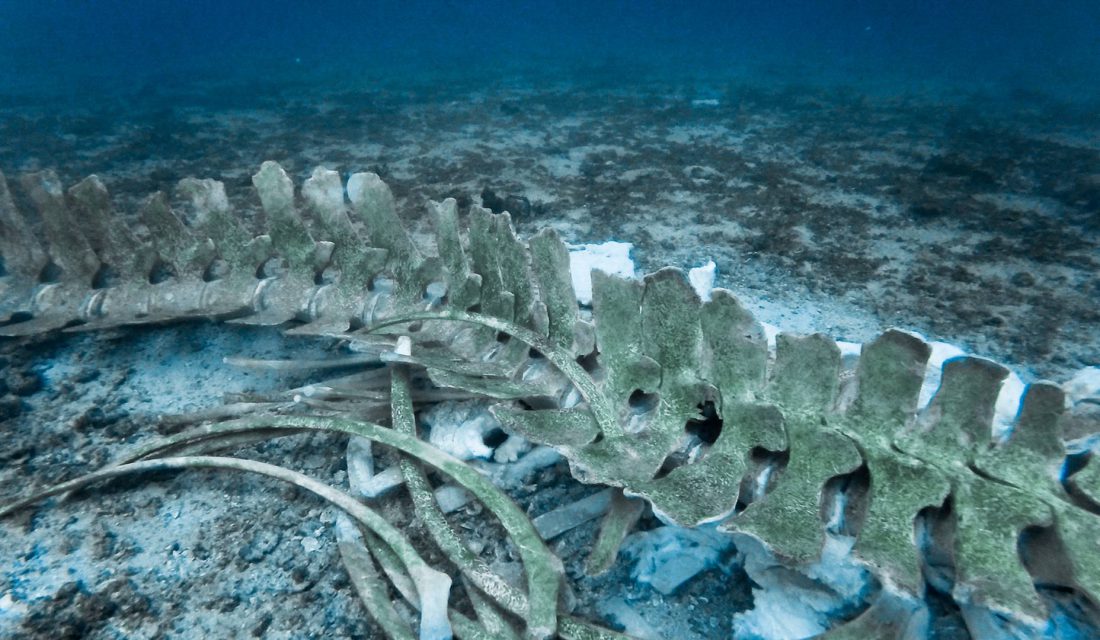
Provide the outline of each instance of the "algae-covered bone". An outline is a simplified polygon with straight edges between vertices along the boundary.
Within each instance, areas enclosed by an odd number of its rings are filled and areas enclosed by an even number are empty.
[[[967,355],[947,361],[939,388],[926,408],[919,403],[930,346],[913,334],[891,329],[863,347],[852,379],[842,382],[842,352],[830,337],[780,335],[771,358],[763,329],[731,292],[717,290],[704,302],[682,269],[665,268],[639,281],[595,272],[592,279],[592,322],[581,314],[563,256],[567,251],[556,233],[546,232],[527,244],[514,235],[509,216],[473,206],[466,234],[460,234],[453,201],[433,204],[440,255],[426,255],[401,227],[391,192],[375,174],[354,174],[344,189],[332,172],[317,171],[301,192],[313,215],[302,215],[294,185],[279,165],[269,162],[252,179],[267,220],[267,233],[254,236],[244,230],[218,182],[189,180],[180,184],[196,213],[186,221],[155,194],[140,212],[152,240],[140,243],[111,205],[104,185],[93,177],[64,192],[54,174],[31,174],[20,181],[37,211],[40,231],[16,207],[0,175],[0,219],[5,275],[0,282],[0,335],[15,336],[207,317],[364,341],[379,331],[411,337],[412,349],[384,361],[422,367],[434,383],[503,401],[496,414],[507,427],[560,451],[580,480],[619,487],[629,496],[645,498],[657,513],[684,526],[719,521],[721,530],[753,536],[780,559],[802,566],[820,558],[829,526],[854,539],[853,551],[891,592],[915,594],[922,588],[925,559],[913,526],[920,514],[952,507],[954,535],[936,539],[954,563],[953,595],[961,605],[1011,613],[1037,628],[1047,613],[1034,581],[1100,594],[1100,567],[1093,547],[1100,536],[1100,519],[1055,479],[1066,457],[1060,430],[1065,404],[1061,387],[1047,382],[1029,386],[1008,439],[992,438],[997,391],[1008,373],[1000,364]],[[1054,531],[1042,553],[1056,554],[1052,568],[1025,566],[1016,547],[1026,530]],[[685,429],[709,402],[723,426],[709,442]],[[1087,496],[1094,463],[1074,478]],[[582,404],[565,406],[571,387],[581,391]],[[156,264],[172,267],[164,278],[152,278]],[[594,374],[576,363],[595,355]],[[558,369],[536,363],[531,348]],[[832,525],[824,514],[843,504]],[[536,398],[524,408],[509,403]]]

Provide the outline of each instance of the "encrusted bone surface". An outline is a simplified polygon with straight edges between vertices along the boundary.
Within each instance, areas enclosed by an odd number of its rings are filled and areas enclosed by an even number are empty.
[[[1006,369],[987,360],[967,356],[947,361],[940,387],[927,407],[917,406],[930,347],[920,338],[892,329],[864,346],[846,396],[841,390],[841,355],[834,340],[822,335],[780,336],[772,358],[762,329],[731,293],[720,290],[701,302],[681,269],[664,269],[638,282],[594,273],[592,307],[599,374],[586,405],[523,410],[502,405],[496,413],[507,426],[564,453],[578,477],[646,498],[657,511],[686,526],[720,519],[722,529],[754,535],[781,557],[809,562],[820,554],[831,504],[830,480],[862,474],[865,484],[851,495],[839,528],[856,538],[854,551],[886,583],[911,593],[921,589],[921,560],[913,527],[919,512],[952,505],[956,598],[1040,619],[1044,609],[1016,547],[1023,531],[1038,528],[1054,531],[1070,570],[1043,578],[1100,595],[1100,515],[1082,506],[1082,497],[1096,496],[1096,462],[1071,477],[1079,495],[1070,495],[1058,477],[1066,456],[1060,429],[1065,395],[1056,383],[1037,383],[1028,388],[1014,430],[1005,442],[991,439],[994,408]],[[531,334],[525,341],[572,359],[591,355],[593,328],[581,317],[567,272],[569,254],[555,233],[543,232],[526,244],[515,235],[508,216],[473,207],[466,235],[461,234],[454,200],[431,204],[439,256],[425,256],[403,229],[389,189],[375,174],[354,174],[344,188],[335,172],[318,169],[299,191],[280,166],[268,161],[252,179],[266,217],[267,233],[251,237],[231,208],[221,183],[187,178],[178,186],[193,211],[173,212],[162,193],[149,197],[139,214],[151,240],[141,243],[112,206],[104,184],[93,176],[68,190],[49,172],[27,175],[18,182],[38,212],[33,219],[17,208],[0,174],[0,248],[5,266],[0,285],[0,336],[19,336],[50,331],[214,317],[252,324],[288,325],[292,332],[334,335],[412,313],[471,310]],[[392,328],[413,338],[413,349],[399,360],[426,367],[433,382],[501,398],[566,397],[565,379],[539,373],[523,339],[497,340],[497,331],[436,318]],[[787,457],[760,491],[745,493],[763,451]],[[704,439],[689,428],[709,401],[721,422],[720,434]]]

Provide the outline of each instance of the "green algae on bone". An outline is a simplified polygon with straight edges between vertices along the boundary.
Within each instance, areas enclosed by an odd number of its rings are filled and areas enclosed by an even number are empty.
[[[164,452],[172,452],[182,445],[192,446],[204,440],[216,442],[221,439],[257,430],[265,435],[280,431],[293,433],[305,430],[335,431],[367,438],[395,448],[428,464],[453,478],[480,500],[488,510],[498,516],[513,538],[526,568],[530,603],[527,638],[551,638],[557,626],[556,614],[558,589],[561,573],[560,561],[549,552],[527,518],[514,503],[472,468],[410,435],[372,424],[327,418],[271,416],[219,423],[163,441],[156,447],[147,448],[138,454],[144,459],[111,467],[56,486],[0,509],[1,517],[50,496],[74,490],[98,480],[139,471],[206,466],[250,470],[282,478],[293,476],[295,482],[339,506],[382,537],[388,546],[396,551],[402,562],[411,571],[418,589],[422,593],[420,562],[408,554],[412,548],[393,528],[349,496],[289,470],[244,460],[195,456],[178,458],[149,458]],[[427,611],[439,625],[438,607]]]
[[[400,463],[400,469],[411,495],[416,514],[427,527],[429,533],[438,546],[474,586],[492,597],[513,613],[522,617],[530,616],[535,620],[547,615],[541,611],[533,611],[527,597],[515,589],[494,572],[464,544],[447,522],[442,511],[437,505],[426,475],[422,469],[411,460],[403,459]],[[394,430],[412,437],[417,437],[407,374],[402,367],[393,367],[392,372],[392,401]],[[537,602],[536,605],[556,609],[556,602]]]
[[[187,456],[144,460],[107,468],[55,486],[21,501],[0,509],[0,517],[51,496],[76,490],[93,483],[124,475],[167,470],[205,468],[236,470],[256,473],[291,483],[320,497],[342,510],[358,522],[372,531],[391,548],[405,566],[422,600],[427,603],[442,604],[442,611],[437,607],[424,607],[421,622],[420,640],[444,640],[451,637],[450,625],[446,618],[446,603],[451,581],[449,576],[428,566],[405,537],[382,517],[349,495],[302,474],[274,465],[244,459],[208,456]]]
[[[913,525],[917,513],[952,498],[959,529],[954,549],[957,599],[1037,617],[1041,606],[1015,548],[1023,529],[1046,525],[1054,530],[1072,570],[1058,573],[1055,584],[1098,592],[1098,516],[1080,505],[1097,495],[1095,461],[1069,479],[1077,494],[1069,496],[1056,475],[1065,457],[1060,437],[1060,388],[1039,383],[1028,390],[1016,429],[1005,443],[991,443],[990,424],[1002,369],[974,357],[951,362],[931,406],[918,412],[917,401],[929,348],[920,338],[892,330],[864,346],[848,399],[838,396],[839,357],[832,339],[780,337],[777,361],[771,365],[761,328],[727,291],[700,302],[680,270],[664,269],[640,282],[593,274],[592,325],[579,314],[566,271],[566,250],[555,233],[543,232],[525,244],[514,235],[509,218],[474,207],[464,241],[453,200],[432,205],[439,257],[424,256],[401,226],[390,190],[375,174],[355,174],[348,183],[349,208],[336,173],[317,170],[301,192],[315,215],[312,226],[303,221],[293,202],[293,184],[278,165],[266,162],[254,179],[272,234],[251,238],[233,215],[220,182],[184,180],[179,190],[190,198],[196,224],[182,224],[162,196],[149,199],[142,213],[149,230],[180,231],[180,242],[160,237],[127,253],[121,249],[134,240],[118,230],[101,183],[91,179],[69,193],[90,221],[72,215],[55,175],[36,173],[23,181],[44,222],[45,244],[31,234],[0,176],[0,222],[25,241],[0,244],[8,274],[0,283],[0,335],[28,335],[82,322],[90,327],[233,315],[243,322],[303,321],[290,332],[360,338],[350,327],[409,335],[415,347],[403,363],[424,367],[433,383],[500,398],[554,399],[554,377],[525,380],[531,347],[550,361],[580,394],[583,404],[527,411],[508,404],[493,409],[506,425],[565,454],[579,479],[618,486],[686,525],[725,517],[722,528],[755,534],[780,555],[798,562],[812,561],[820,549],[827,482],[864,466],[870,485],[854,521],[855,551],[882,579],[912,593],[922,586]],[[739,496],[753,451],[785,451],[790,459],[761,495]],[[683,429],[709,401],[724,424],[716,441],[699,444]],[[145,283],[146,263],[133,257],[152,250],[176,275],[156,284]],[[296,274],[259,278],[260,267],[274,255],[284,259]],[[47,253],[64,270],[56,284],[36,280]],[[92,278],[104,268],[124,272],[118,282],[96,289]],[[599,374],[593,377],[576,360],[596,353]],[[348,211],[365,223],[365,242],[352,227]],[[336,281],[318,281],[329,266],[341,272]],[[728,518],[741,497],[751,498],[745,511]],[[654,399],[654,407],[632,406],[635,396]],[[485,327],[471,332],[453,328],[461,324]]]

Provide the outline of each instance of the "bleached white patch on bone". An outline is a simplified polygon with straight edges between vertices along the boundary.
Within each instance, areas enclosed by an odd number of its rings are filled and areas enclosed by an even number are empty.
[[[493,460],[498,463],[504,464],[511,463],[518,461],[521,456],[531,449],[531,445],[525,438],[513,435],[511,435],[493,451]]]
[[[688,275],[689,282],[701,301],[706,302],[710,300],[716,277],[716,264],[712,259],[704,265],[690,269]]]
[[[1066,392],[1066,401],[1067,409],[1083,417],[1100,415],[1100,366],[1091,366],[1083,368],[1073,375],[1063,386]],[[1072,439],[1066,443],[1067,454],[1077,454],[1092,451],[1095,455],[1100,452],[1100,433],[1091,433],[1088,435]]]
[[[434,446],[461,460],[488,459],[492,458],[493,450],[484,443],[485,435],[495,429],[499,429],[500,425],[480,402],[475,408],[471,403],[448,401],[436,405],[423,414],[423,423],[430,428],[429,442]]]
[[[917,407],[922,410],[928,406],[933,396],[939,388],[942,379],[943,365],[947,360],[965,355],[964,351],[960,347],[943,342],[936,341],[928,343],[932,350],[927,364]]]
[[[827,630],[843,615],[867,597],[873,582],[868,571],[851,553],[853,539],[839,534],[843,527],[847,496],[842,493],[835,497],[829,514],[826,542],[819,562],[799,570],[803,578],[793,578],[794,573],[774,570],[782,566],[765,550],[756,554],[756,571],[749,571],[762,587],[754,591],[754,609],[739,615],[735,622],[735,637],[790,638],[814,636]],[[1017,419],[1026,383],[1016,372],[1010,371],[998,393],[990,437],[1002,442],[1008,438]],[[940,387],[944,363],[952,358],[971,355],[957,345],[931,340],[912,332],[931,347],[919,399],[919,408],[926,408]],[[774,357],[777,335],[784,331],[807,333],[816,330],[810,316],[773,306],[770,319],[780,318],[778,324],[762,323],[770,352]],[[1067,405],[1071,407],[1082,402],[1100,403],[1100,370],[1099,366],[1084,369],[1066,383]],[[927,626],[929,614],[913,596],[898,589],[897,585],[885,584],[882,598],[892,598],[903,605],[901,609],[913,612],[909,624],[903,634],[905,638],[927,637],[921,630]],[[669,573],[655,570],[639,557],[633,570],[637,581],[665,580],[663,589],[675,589],[667,585],[690,579],[699,563],[697,557]],[[610,599],[600,604],[603,613],[629,627],[641,637],[655,632],[645,625],[639,611],[620,599]],[[688,280],[702,301],[708,300],[716,281],[716,264],[709,262],[688,272]],[[591,266],[574,257],[571,261],[575,287],[580,303],[591,304]],[[856,371],[863,346],[861,342],[837,339],[845,371]],[[994,619],[987,611],[974,609],[967,616],[987,623]],[[757,493],[762,495],[770,468],[757,478]],[[1100,446],[1098,439],[1079,445],[1082,450]],[[667,525],[675,524],[656,508],[654,514]],[[1002,622],[1000,632],[1013,625]],[[626,277],[635,276],[631,268]]]
[[[860,355],[862,348],[862,344],[858,343],[840,340],[837,340],[836,343],[840,351],[842,359],[856,358]]]
[[[781,329],[775,325],[761,321],[761,325],[763,329],[767,343],[769,352],[772,356],[775,354],[777,342],[776,341],[778,334],[781,333]]]
[[[854,538],[828,533],[819,561],[803,569],[800,573],[784,570],[783,565],[765,545],[755,538],[743,535],[735,535],[737,549],[742,554],[743,568],[758,587],[753,589],[754,608],[733,616],[734,637],[766,638],[770,640],[792,640],[817,636],[830,628],[841,614],[858,606],[871,592],[873,584],[870,574],[851,554]]]
[[[612,275],[628,278],[636,278],[635,265],[629,254],[633,249],[633,244],[611,241],[597,244],[570,245],[570,269],[573,287],[579,303],[589,305],[592,301],[592,287],[591,272],[596,269]]]
[[[362,488],[375,475],[372,451],[372,440],[359,436],[353,436],[349,441],[346,453],[346,462],[350,487],[356,492],[360,492]]]
[[[499,463],[509,463],[518,461],[532,447],[527,440],[515,435],[508,435],[504,441],[495,447],[488,446],[485,442],[486,436],[495,431],[504,432],[501,424],[489,411],[490,403],[479,401],[448,401],[437,404],[423,414],[422,423],[429,428],[429,443],[461,460],[490,460]]]
[[[769,464],[763,468],[756,478],[753,484],[752,498],[755,502],[763,499],[766,494],[772,476],[777,466],[776,464]]]
[[[991,437],[997,441],[1004,441],[1010,436],[1018,414],[1021,402],[1026,386],[1021,377],[1014,372],[1010,372],[1002,385],[996,401]],[[939,341],[930,341],[931,353],[927,363],[920,393],[918,407],[922,410],[927,407],[938,390],[942,381],[943,365],[950,359],[970,355],[960,347]],[[920,334],[913,334],[924,339]]]
[[[842,491],[837,492],[832,502],[828,520],[826,526],[827,530],[833,533],[839,532],[843,527],[845,523],[845,512],[848,502],[848,497],[846,493]]]
[[[993,438],[999,442],[1006,441],[1011,434],[1018,415],[1020,406],[1026,386],[1021,378],[1014,372],[1010,372],[1001,387],[996,403],[993,424]]]
[[[395,466],[386,469],[380,472],[376,472],[372,449],[371,440],[358,436],[354,436],[350,439],[346,452],[346,460],[349,485],[354,495],[369,499],[377,498],[391,491],[402,484],[404,479],[399,467]]]
[[[1063,385],[1067,396],[1067,400],[1071,406],[1088,401],[1100,404],[1100,366],[1091,366],[1083,368],[1076,373]]]
[[[364,498],[371,499],[375,499],[387,494],[403,484],[405,480],[400,468],[396,466],[392,466],[374,475],[359,487],[359,492]]]

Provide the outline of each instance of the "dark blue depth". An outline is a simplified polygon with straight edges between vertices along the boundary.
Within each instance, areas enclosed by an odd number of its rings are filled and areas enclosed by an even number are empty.
[[[0,92],[87,92],[103,87],[261,77],[270,81],[326,77],[328,82],[372,78],[416,82],[442,77],[491,82],[503,76],[620,82],[650,78],[700,80],[731,78],[767,83],[786,82],[891,92],[926,89],[928,84],[1015,94],[1038,93],[1071,101],[1095,99],[1100,92],[1100,1],[1082,0],[1050,2],[1018,0],[762,1],[545,0],[528,2],[377,0],[371,2],[203,0],[6,0],[0,3]]]

